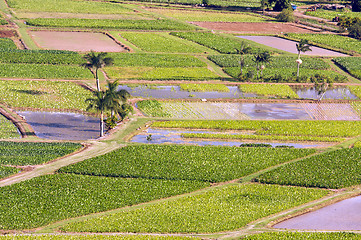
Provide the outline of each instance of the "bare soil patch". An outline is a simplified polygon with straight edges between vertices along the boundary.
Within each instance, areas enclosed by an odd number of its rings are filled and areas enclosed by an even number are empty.
[[[116,42],[116,41],[105,34],[101,33],[85,32],[68,32],[46,31],[30,31],[29,34],[40,47],[45,49],[54,50],[62,50],[79,51],[84,52],[92,50],[96,52],[121,52],[128,51],[125,47]]]
[[[7,38],[16,37],[17,35],[15,31],[14,30],[10,30],[0,29],[0,38]]]
[[[267,34],[280,33],[314,33],[314,31],[307,29],[292,23],[281,23],[275,22],[257,23],[227,22],[189,22],[196,25],[202,27],[213,30],[228,31],[247,33],[263,33]]]

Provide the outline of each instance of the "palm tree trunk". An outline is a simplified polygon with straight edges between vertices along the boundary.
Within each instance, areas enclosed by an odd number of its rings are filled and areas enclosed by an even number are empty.
[[[104,120],[103,111],[101,111],[100,124],[100,137],[103,137],[104,135]]]
[[[299,72],[300,64],[298,62],[297,67],[297,77],[299,77]]]
[[[95,72],[96,74],[96,81],[97,91],[100,91],[100,85],[98,75],[98,70],[97,68]]]

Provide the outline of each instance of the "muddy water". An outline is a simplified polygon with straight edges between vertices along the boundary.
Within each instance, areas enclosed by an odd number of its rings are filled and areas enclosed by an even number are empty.
[[[258,96],[256,94],[246,93],[242,93],[237,86],[226,86],[231,91],[227,92],[219,92],[215,91],[205,92],[190,92],[182,90],[179,86],[154,86],[150,87],[144,86],[139,86],[132,88],[125,85],[121,85],[118,90],[123,89],[128,91],[132,96],[162,99],[177,99],[200,98],[210,99],[227,98],[231,99],[234,98],[254,98]]]
[[[185,139],[181,137],[181,133],[220,133],[218,132],[205,131],[197,130],[178,130],[160,129],[156,129],[148,128],[148,129],[135,136],[131,139],[131,142],[143,143],[154,144],[186,144],[202,146],[208,145],[221,146],[238,146],[244,143],[248,143],[251,142],[246,140],[242,141],[231,141],[213,140],[209,140],[205,139],[203,140]],[[326,147],[330,145],[325,144],[312,144],[292,143],[288,142],[288,143],[260,142],[252,141],[252,143],[263,143],[270,144],[274,147],[276,146],[283,145],[292,146],[296,148],[303,148]],[[152,138],[150,141],[146,139],[151,133]]]
[[[323,98],[324,99],[359,99],[355,95],[351,93],[349,89],[344,87],[335,87],[337,88],[328,89],[325,94]],[[299,88],[293,87],[294,90],[300,98],[307,99],[318,99],[322,96],[317,93],[319,92],[314,89],[315,88],[309,88],[303,87]]]
[[[351,198],[331,205],[320,209],[316,211],[299,216],[285,221],[275,225],[274,228],[298,229],[321,230],[361,230],[361,196]]]
[[[268,36],[239,36],[237,37],[241,38],[254,41],[261,44],[281,50],[297,54],[296,44],[297,42],[276,37]],[[311,47],[312,51],[308,51],[304,53],[301,54],[303,55],[318,56],[338,56],[336,57],[348,56],[348,55],[333,51],[313,46]]]
[[[40,112],[22,111],[16,112],[25,118],[27,122],[34,130],[36,135],[41,138],[55,140],[81,140],[94,139],[99,137],[99,122],[98,118],[91,117],[80,114],[73,113],[51,112]]]

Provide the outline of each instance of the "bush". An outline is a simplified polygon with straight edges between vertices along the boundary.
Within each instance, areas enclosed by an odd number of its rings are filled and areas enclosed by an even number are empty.
[[[361,40],[361,22],[358,22],[354,24],[349,28],[349,34],[350,36]]]
[[[294,19],[293,11],[290,9],[283,9],[281,13],[277,15],[276,19],[281,22],[294,22],[295,18]]]

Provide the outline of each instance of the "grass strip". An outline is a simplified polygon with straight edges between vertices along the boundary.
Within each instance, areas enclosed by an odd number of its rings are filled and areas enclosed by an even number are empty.
[[[258,95],[269,96],[284,98],[299,98],[299,96],[293,91],[289,85],[269,84],[241,84],[243,85],[239,85],[239,88],[242,92],[247,93],[254,93]]]
[[[211,91],[222,92],[230,92],[229,88],[225,85],[221,84],[181,84],[179,85],[181,89],[182,90],[192,92],[192,91],[197,92],[207,92]]]

